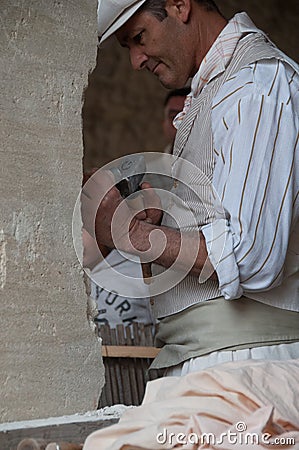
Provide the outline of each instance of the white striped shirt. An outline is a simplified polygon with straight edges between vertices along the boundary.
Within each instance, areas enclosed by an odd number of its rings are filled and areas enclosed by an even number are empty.
[[[280,61],[273,59],[250,65],[235,75],[222,86],[213,102],[212,121],[215,156],[215,165],[213,183],[226,213],[226,239],[222,258],[219,262],[213,254],[212,238],[212,224],[207,224],[202,228],[211,262],[215,266],[219,281],[220,292],[227,299],[239,298],[242,294],[262,300],[257,293],[264,292],[271,292],[288,277],[292,285],[291,300],[282,301],[280,306],[298,310],[299,290],[298,222],[299,214],[299,155],[298,148],[299,126],[299,77],[292,67]],[[225,43],[224,35],[227,28],[232,37],[232,22],[239,36],[257,30],[244,12],[235,16],[218,39]],[[219,43],[217,39],[203,64],[207,63],[219,49]],[[197,75],[197,82],[192,84],[193,93],[204,87],[203,78]],[[212,67],[207,82],[217,73],[217,67]],[[235,27],[239,19],[241,26]],[[232,45],[228,52],[233,51]],[[199,71],[204,71],[202,65]]]

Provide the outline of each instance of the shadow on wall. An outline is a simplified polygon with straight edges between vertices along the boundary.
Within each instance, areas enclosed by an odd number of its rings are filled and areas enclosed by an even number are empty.
[[[298,31],[299,23],[299,8],[297,0],[289,0],[285,2],[281,0],[227,0],[224,2],[221,0],[215,0],[226,17],[231,17],[237,12],[246,11],[258,27],[262,29],[277,46],[297,62],[299,61],[298,49],[299,43],[299,35]]]
[[[162,151],[165,145],[165,141],[162,132],[163,104],[167,91],[160,84],[158,80],[146,71],[137,72],[133,71],[130,65],[128,53],[112,38],[98,52],[96,68],[89,78],[89,84],[85,92],[85,100],[83,108],[83,124],[84,156],[83,161],[84,171],[100,166],[120,156],[131,153],[147,151]]]
[[[85,171],[93,167],[102,165],[122,155],[135,152],[148,151],[162,151],[165,145],[161,127],[163,103],[167,90],[163,88],[155,77],[145,71],[135,73],[130,66],[128,52],[121,48],[113,38],[98,52],[97,65],[89,79],[89,85],[85,92],[85,100],[83,110],[83,125],[84,149],[83,167]],[[298,54],[299,38],[298,34],[299,18],[298,0],[291,0],[284,2],[277,0],[229,0],[225,2],[215,0],[227,18],[231,18],[238,11],[246,11],[259,28],[263,29],[276,44],[291,57],[298,61]]]

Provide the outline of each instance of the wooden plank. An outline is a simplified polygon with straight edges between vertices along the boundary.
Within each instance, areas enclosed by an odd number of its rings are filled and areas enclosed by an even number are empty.
[[[98,331],[99,335],[102,339],[102,344],[109,345],[110,343],[111,342],[107,342],[107,337],[106,339],[107,334],[107,330],[106,332],[108,326],[105,324],[100,324],[102,325],[98,325]]]
[[[145,329],[145,325],[143,323],[139,323],[139,345],[142,346],[146,346]]]
[[[153,326],[151,325],[147,325],[144,330],[145,332],[146,347],[147,346],[152,347],[154,346],[153,337]]]
[[[138,405],[140,404],[138,394],[136,375],[135,371],[135,367],[136,363],[135,358],[129,358],[128,361],[129,367],[129,371],[130,387],[132,395],[132,399],[133,405]],[[132,346],[132,335],[131,328],[132,327],[128,326],[125,328],[126,336],[126,341],[128,346]]]
[[[106,395],[106,392],[105,385],[102,389],[101,396],[100,394],[100,399],[98,403],[98,407],[99,409],[101,408],[105,408],[103,407],[108,406],[108,403]]]
[[[121,381],[120,362],[118,359],[109,359],[109,364],[111,369],[112,391],[113,403],[116,404],[123,404],[124,402],[124,397],[122,383]],[[118,339],[117,334],[115,329],[111,329],[110,332],[111,339],[110,341],[111,345],[116,346],[118,345]],[[105,363],[105,358],[104,361]]]
[[[145,390],[145,387],[148,380],[148,370],[150,363],[150,361],[146,358],[144,358],[140,360],[143,375],[144,385],[144,391],[142,397],[142,401],[143,399],[144,394]],[[144,346],[147,347],[146,335],[145,330],[146,326],[142,323],[140,323],[139,326],[139,338],[140,346]]]
[[[142,365],[142,359],[140,359],[136,358],[136,362],[135,369],[137,382],[138,396],[139,404],[141,403],[144,395],[145,386],[143,370]],[[141,325],[137,323],[133,323],[133,327],[134,343],[135,347],[140,346],[139,325]]]
[[[154,359],[157,355],[159,353],[160,349],[154,347],[138,346],[123,346],[119,345],[107,346],[107,345],[102,347],[102,356],[106,358],[145,358]]]
[[[151,347],[153,346],[153,329],[151,325],[147,325],[144,327],[144,331],[145,345]],[[151,363],[151,361],[148,357],[144,362],[145,379],[145,383],[146,383],[150,380],[149,376],[149,372],[148,370]]]
[[[110,362],[108,359],[107,362],[104,362],[105,372],[105,383],[102,391],[101,398],[99,406],[101,408],[105,406],[111,406],[114,404],[112,396],[112,391],[111,386],[113,381],[110,372]]]
[[[156,357],[160,349],[153,347],[153,335],[155,331],[153,326],[136,323],[125,328],[122,324],[117,326],[117,329],[111,329],[108,324],[100,327],[100,334],[102,338],[102,354],[106,371],[106,377],[107,381],[102,394],[99,406],[102,407],[109,405],[121,403],[139,405],[143,399],[145,389],[145,385],[148,380],[157,378],[158,374],[153,370],[149,375],[148,368],[152,360]]]
[[[104,396],[106,397],[106,405],[103,404],[104,397],[102,398],[102,402],[100,405],[101,407],[105,406],[109,406],[113,405],[114,401],[113,400],[112,389],[113,379],[114,377],[112,372],[111,374],[110,362],[107,361],[107,364],[104,363],[105,371],[105,384],[103,388],[105,392]],[[105,339],[105,342],[111,342],[111,337],[110,335],[111,333],[109,325],[104,325],[102,329],[103,331],[103,339]]]
[[[107,388],[107,373],[108,369],[107,364],[104,363],[105,373],[105,383],[102,389],[102,390],[98,404],[98,408],[102,408],[111,404],[111,398],[109,402],[109,388]],[[102,344],[109,344],[106,339],[107,332],[106,331],[107,327],[103,324],[98,324],[98,333],[101,338]],[[107,396],[108,393],[108,398]]]
[[[133,401],[131,393],[130,384],[129,371],[127,359],[123,359],[119,361],[121,368],[121,377],[123,389],[124,397],[124,404],[127,405],[132,405]],[[125,336],[124,327],[121,323],[116,327],[118,339],[118,342],[121,346],[126,348],[126,340]]]

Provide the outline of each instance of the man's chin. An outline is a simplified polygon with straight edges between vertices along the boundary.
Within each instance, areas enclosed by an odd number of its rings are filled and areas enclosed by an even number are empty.
[[[176,80],[172,80],[164,79],[163,77],[159,77],[159,80],[163,87],[164,87],[167,89],[172,89],[170,90],[176,89],[180,89],[184,87],[185,87],[185,83],[181,83]]]
[[[161,61],[156,67],[153,73],[159,80],[163,87],[167,89],[179,89],[185,87],[186,83],[189,80],[183,80],[181,79],[185,77],[182,73],[180,77],[176,76],[176,73],[166,64]]]

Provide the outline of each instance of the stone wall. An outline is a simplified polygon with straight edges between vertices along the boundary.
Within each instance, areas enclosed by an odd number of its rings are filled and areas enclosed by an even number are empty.
[[[163,102],[167,91],[161,87],[158,81],[150,74],[144,72],[134,73],[129,64],[127,51],[119,47],[115,41],[103,46],[99,52],[97,66],[90,78],[89,88],[86,92],[86,98],[84,112],[84,129],[85,151],[84,165],[86,170],[94,166],[99,166],[121,155],[138,151],[161,151],[165,147],[161,126]],[[299,36],[298,32],[299,22],[299,9],[297,0],[290,0],[286,2],[279,0],[215,0],[228,19],[237,12],[246,11],[258,26],[263,29],[278,46],[296,60],[298,59]]]
[[[31,419],[82,412],[95,408],[103,382],[103,367],[100,360],[100,345],[87,317],[87,301],[82,273],[73,248],[71,232],[72,213],[81,182],[83,149],[81,125],[82,94],[88,82],[88,72],[94,68],[96,57],[96,0],[2,0],[0,10],[2,30],[0,38],[1,52],[1,148],[0,187],[1,205],[0,228],[0,336],[1,342],[0,365],[0,422]],[[84,95],[84,169],[102,164],[122,154],[147,150],[162,150],[165,144],[161,132],[162,106],[166,92],[150,74],[132,72],[126,52],[111,41],[99,54],[97,66],[89,78],[89,86]],[[281,48],[298,60],[298,2],[294,0],[283,3],[279,0],[229,0],[222,2],[218,2],[228,16],[238,10],[246,10]]]
[[[0,189],[1,205],[0,228],[0,337],[1,341],[0,364],[0,422],[40,418],[88,411],[96,408],[104,378],[100,346],[87,317],[87,301],[82,272],[73,247],[72,236],[72,212],[81,184],[83,150],[81,116],[83,90],[88,81],[88,72],[92,70],[96,61],[96,0],[2,0],[0,13],[2,29],[0,38],[1,52],[0,78],[1,82],[1,180]]]

